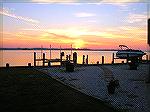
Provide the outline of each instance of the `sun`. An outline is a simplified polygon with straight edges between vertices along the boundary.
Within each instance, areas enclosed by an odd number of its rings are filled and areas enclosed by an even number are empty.
[[[74,45],[76,49],[81,48],[84,46],[84,41],[80,39],[78,39],[74,41]]]

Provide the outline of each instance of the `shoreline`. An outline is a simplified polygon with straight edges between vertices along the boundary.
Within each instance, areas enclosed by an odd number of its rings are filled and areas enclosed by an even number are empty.
[[[75,65],[76,67],[85,66],[96,66],[109,65],[128,65],[128,63],[112,63],[114,64],[108,63],[104,63],[106,64],[79,64]],[[41,66],[43,65],[39,66],[31,66],[33,65],[29,66],[11,66],[10,64],[9,68],[39,68],[44,67],[42,68],[51,67],[61,67],[61,65],[57,65],[47,66]],[[138,64],[150,64],[150,60],[141,60],[144,62],[140,63]],[[2,68],[8,68],[5,66],[0,66],[0,70]]]

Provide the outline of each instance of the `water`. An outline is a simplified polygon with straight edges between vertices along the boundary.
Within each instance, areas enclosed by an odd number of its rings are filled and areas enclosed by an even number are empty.
[[[30,50],[3,50],[2,52],[1,50],[2,57],[2,61],[0,65],[1,66],[6,66],[6,63],[9,63],[11,67],[12,66],[27,66],[29,62],[30,63],[33,65],[33,53],[36,52],[37,54],[37,58],[40,59],[42,55],[41,54],[41,50],[34,50],[36,51]],[[72,53],[75,52],[77,52],[78,57],[77,62],[81,64],[83,59],[82,58],[84,54],[86,59],[87,54],[89,58],[89,64],[93,64],[97,63],[98,60],[100,64],[102,61],[102,56],[106,57],[105,58],[105,63],[111,63],[112,61],[112,54],[118,52],[116,51],[72,51]],[[53,50],[52,49],[51,54],[52,59],[60,58],[60,51],[58,50]],[[50,59],[50,51],[48,50],[43,50],[43,54],[44,53],[46,54],[46,58]],[[67,50],[61,50],[61,52],[64,52],[66,56],[67,55],[71,54],[71,51]],[[122,59],[117,60],[119,59],[115,60],[115,63],[121,63],[122,61],[126,62],[127,61]],[[37,65],[42,65],[42,62],[37,62]],[[143,59],[146,59],[146,56],[143,56]],[[67,57],[65,56],[62,58],[64,59]],[[55,65],[60,63],[54,63]]]

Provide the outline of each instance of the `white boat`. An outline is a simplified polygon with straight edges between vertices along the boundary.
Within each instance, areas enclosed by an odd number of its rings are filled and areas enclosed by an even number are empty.
[[[116,57],[117,57],[121,59],[134,58],[134,57],[137,58],[141,57],[142,59],[142,56],[146,54],[145,52],[144,54],[144,52],[140,50],[136,50],[130,49],[126,46],[124,45],[120,45],[118,46],[122,49],[120,50],[116,53]],[[124,48],[126,49],[123,49]]]

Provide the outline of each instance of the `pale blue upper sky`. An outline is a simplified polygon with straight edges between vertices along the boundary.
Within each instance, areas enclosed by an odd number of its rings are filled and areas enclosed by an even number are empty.
[[[102,2],[100,1],[105,2],[147,2],[150,0],[2,0],[2,2]]]
[[[84,25],[93,26],[97,28],[100,27],[109,27],[124,26],[131,25],[131,22],[129,22],[130,16],[133,15],[137,16],[142,15],[147,15],[147,4],[143,3],[131,3],[123,5],[107,4],[99,4],[101,5],[92,4],[48,4],[20,3],[4,3],[3,6],[6,10],[9,10],[9,12],[16,15],[17,16],[28,17],[37,20],[41,26],[50,27],[62,27],[66,27],[71,25],[72,26],[79,24]],[[8,24],[13,24],[17,25],[19,22],[12,18],[12,21],[10,21],[10,17],[6,16],[4,16],[4,25]],[[92,14],[86,17],[78,17],[79,15],[78,16],[79,13],[83,13]],[[143,24],[140,22],[133,22],[132,25],[135,26]],[[23,25],[23,26],[28,25],[28,24],[19,23]]]

